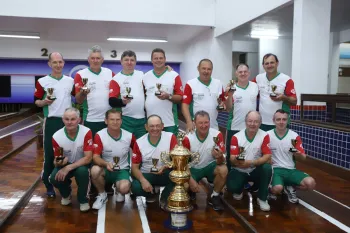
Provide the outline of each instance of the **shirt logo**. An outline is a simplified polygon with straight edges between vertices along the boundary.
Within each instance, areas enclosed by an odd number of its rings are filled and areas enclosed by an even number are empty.
[[[98,148],[98,144],[93,144],[94,149],[95,148]]]
[[[186,99],[187,97],[187,95],[183,95],[183,99]]]
[[[136,158],[137,156],[134,152],[132,156],[134,158]]]
[[[109,92],[112,93],[113,91],[113,89],[110,89]]]
[[[234,146],[231,146],[231,149],[236,149],[238,147]]]
[[[89,146],[93,145],[92,139],[89,139],[88,141],[88,145],[91,145]]]
[[[292,94],[296,94],[296,93],[295,89],[292,89],[291,92]]]

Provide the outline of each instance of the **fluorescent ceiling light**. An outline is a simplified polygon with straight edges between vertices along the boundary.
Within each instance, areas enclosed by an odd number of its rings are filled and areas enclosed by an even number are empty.
[[[39,33],[25,32],[12,32],[0,31],[0,37],[9,38],[16,38],[33,39],[40,39],[40,35]]]
[[[115,37],[111,37],[106,40],[111,41],[116,41],[133,42],[162,42],[160,43],[168,42],[167,40],[163,39],[154,39],[138,38],[127,38]]]
[[[274,36],[262,35],[252,35],[251,33],[251,38],[266,39],[278,39],[279,37],[278,36]]]
[[[278,39],[279,37],[279,31],[275,29],[262,29],[258,30],[252,30],[251,35],[250,33],[251,38],[272,39]]]

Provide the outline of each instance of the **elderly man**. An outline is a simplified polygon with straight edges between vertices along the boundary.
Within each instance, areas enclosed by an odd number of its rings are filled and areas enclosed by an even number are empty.
[[[259,113],[255,111],[249,111],[245,118],[246,128],[240,131],[232,137],[231,142],[230,162],[232,166],[228,176],[226,185],[228,190],[233,193],[233,198],[240,201],[243,197],[243,186],[249,181],[253,181],[259,188],[257,202],[261,210],[265,211],[269,211],[270,207],[267,201],[268,189],[272,174],[272,169],[269,163],[271,156],[271,152],[269,146],[270,139],[268,134],[259,128],[261,124],[261,117]]]
[[[53,134],[64,126],[62,119],[63,114],[66,108],[72,107],[71,100],[71,95],[74,94],[74,83],[73,78],[63,75],[62,71],[64,66],[64,61],[62,56],[59,52],[54,52],[49,55],[48,65],[52,69],[51,74],[41,78],[36,82],[35,95],[34,93],[35,103],[38,107],[42,107],[43,109],[45,119],[44,124],[44,163],[42,175],[42,180],[46,187],[48,197],[55,197],[55,192],[53,187],[49,180],[49,176],[55,167],[53,163],[54,157],[52,143],[52,138]]]
[[[184,90],[184,94],[182,104],[182,112],[185,118],[186,122],[186,131],[191,133],[194,129],[193,116],[198,111],[203,110],[209,113],[210,117],[210,127],[218,130],[217,115],[218,117],[218,110],[224,110],[223,104],[225,100],[223,86],[220,80],[211,77],[213,66],[212,61],[208,59],[202,59],[199,63],[197,68],[199,73],[199,77],[189,80],[186,85]]]
[[[202,111],[197,111],[194,117],[195,132],[187,135],[183,141],[183,145],[192,152],[198,152],[200,155],[199,162],[190,168],[191,176],[189,183],[190,188],[192,192],[190,195],[192,200],[194,197],[193,193],[194,193],[199,192],[199,186],[198,182],[203,178],[207,178],[208,182],[214,183],[214,189],[208,201],[215,211],[223,210],[224,208],[219,195],[225,184],[228,171],[225,162],[225,149],[223,136],[221,132],[213,128],[210,128],[210,118],[209,113]]]
[[[104,60],[101,47],[96,45],[89,49],[89,53],[88,60],[90,67],[79,71],[76,75],[74,79],[76,96],[76,100],[78,104],[83,104],[83,115],[84,125],[90,128],[92,132],[93,136],[100,130],[106,127],[104,120],[104,114],[111,108],[109,104],[109,85],[112,78],[114,74],[110,69],[102,67],[101,66]]]
[[[90,129],[82,125],[79,125],[80,120],[80,112],[74,108],[68,108],[63,115],[63,121],[65,126],[54,134],[52,138],[52,142],[55,156],[54,162],[55,168],[50,176],[50,182],[57,188],[58,188],[62,197],[61,204],[65,206],[71,204],[71,178],[74,176],[78,187],[78,200],[80,204],[80,211],[84,212],[89,210],[90,208],[87,197],[89,184],[89,165],[92,159],[93,143],[92,134]]]
[[[171,151],[177,143],[176,136],[172,133],[163,131],[164,125],[161,118],[155,114],[148,117],[146,127],[148,133],[138,139],[134,145],[133,151],[131,172],[134,178],[132,184],[132,193],[136,196],[145,196],[148,203],[149,202],[155,202],[154,186],[166,186],[162,193],[161,202],[165,202],[174,186],[173,182],[170,181],[169,176],[170,169],[160,160],[160,152]],[[153,161],[157,161],[154,165]]]
[[[116,202],[123,202],[125,199],[125,194],[129,193],[131,184],[129,180],[130,178],[129,171],[130,167],[129,158],[129,149],[132,148],[136,139],[133,134],[121,128],[122,120],[121,112],[111,109],[106,114],[105,121],[108,127],[98,132],[97,132],[94,138],[94,153],[93,157],[94,165],[91,170],[92,183],[95,185],[99,194],[98,195],[92,207],[94,209],[100,209],[107,200],[107,194],[105,191],[105,183],[114,184],[116,197]]]
[[[305,152],[302,146],[302,141],[299,135],[295,132],[287,128],[288,118],[288,113],[282,109],[278,109],[275,113],[273,118],[276,128],[268,132],[270,139],[270,146],[272,153],[272,164],[274,172],[273,175],[271,192],[274,194],[280,194],[284,189],[284,193],[288,196],[288,200],[292,203],[297,203],[298,201],[294,187],[295,186],[302,190],[313,190],[316,184],[314,179],[307,174],[296,169],[295,164],[295,160],[305,160],[306,156]]]

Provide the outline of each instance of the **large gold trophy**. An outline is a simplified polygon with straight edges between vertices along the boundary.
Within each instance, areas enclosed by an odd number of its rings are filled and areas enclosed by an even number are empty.
[[[166,152],[161,152],[161,160],[170,167],[174,169],[169,174],[171,181],[175,183],[175,187],[168,197],[168,201],[165,209],[170,212],[170,219],[165,221],[165,226],[171,229],[178,230],[183,230],[188,229],[192,227],[192,221],[187,219],[187,213],[191,211],[193,207],[190,202],[190,198],[183,185],[189,181],[190,177],[189,167],[199,161],[199,153],[192,153],[186,148],[182,145],[182,141],[185,135],[185,134],[180,132],[178,135],[178,143],[175,147],[170,153]],[[191,163],[188,162],[191,157]]]

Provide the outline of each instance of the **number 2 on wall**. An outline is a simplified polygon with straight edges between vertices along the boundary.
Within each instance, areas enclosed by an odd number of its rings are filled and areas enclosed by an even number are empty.
[[[47,57],[48,55],[48,49],[47,48],[43,48],[41,49],[42,55],[40,56]]]

